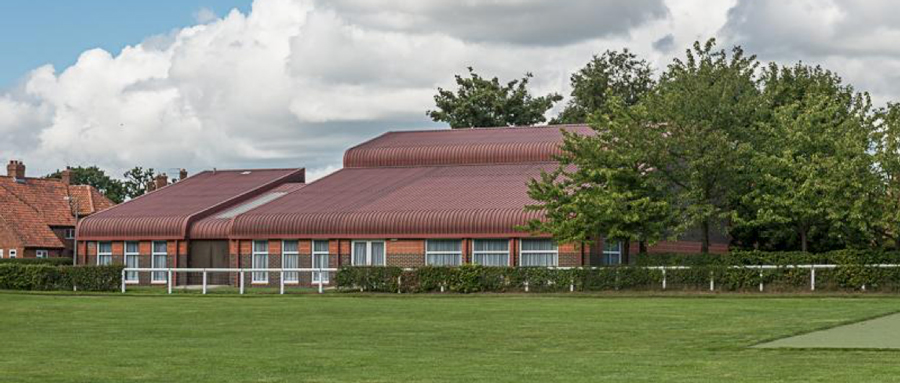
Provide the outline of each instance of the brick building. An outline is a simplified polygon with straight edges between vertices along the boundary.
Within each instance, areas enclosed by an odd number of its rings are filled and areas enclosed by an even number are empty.
[[[50,179],[26,177],[26,167],[22,162],[13,160],[7,164],[7,176],[0,176],[0,258],[71,257],[74,244],[76,218],[85,217],[112,206],[113,203],[91,186],[79,185],[70,185],[70,174],[68,170],[63,171],[62,179]]]
[[[345,151],[343,168],[310,184],[304,184],[303,169],[204,172],[84,220],[79,227],[81,263],[126,263],[133,266],[186,267],[337,267],[345,265],[387,265],[406,266],[478,264],[504,266],[571,266],[617,264],[625,258],[619,243],[600,240],[592,247],[577,244],[557,244],[548,237],[536,237],[515,228],[531,219],[541,217],[539,212],[525,212],[524,206],[533,202],[527,195],[527,181],[554,167],[562,137],[560,128],[592,135],[587,125],[390,132]],[[698,252],[701,243],[687,239],[660,243],[648,249],[652,252]],[[278,273],[254,273],[248,283],[278,285]],[[307,284],[318,275],[287,275],[285,283]],[[727,252],[727,239],[718,236],[711,251]],[[192,284],[191,276],[181,276],[175,282]],[[131,275],[131,283],[146,283],[142,276]],[[164,275],[157,275],[154,282],[165,283]]]

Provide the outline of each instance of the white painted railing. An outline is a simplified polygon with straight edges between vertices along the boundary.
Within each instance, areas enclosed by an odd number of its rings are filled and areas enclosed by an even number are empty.
[[[260,272],[271,273],[279,273],[280,288],[279,293],[284,295],[285,291],[285,273],[297,272],[295,273],[308,272],[313,276],[319,274],[319,278],[313,277],[313,284],[318,285],[318,293],[323,293],[325,283],[322,273],[336,272],[339,269],[333,268],[123,268],[121,275],[121,292],[126,293],[126,287],[129,283],[126,280],[126,273],[131,272],[148,272],[152,274],[154,272],[163,272],[167,273],[166,282],[168,294],[172,294],[174,282],[175,273],[181,272],[186,273],[202,273],[202,294],[206,294],[208,289],[208,273],[238,273],[239,277],[239,288],[240,294],[244,294],[245,290],[245,277],[246,273]]]

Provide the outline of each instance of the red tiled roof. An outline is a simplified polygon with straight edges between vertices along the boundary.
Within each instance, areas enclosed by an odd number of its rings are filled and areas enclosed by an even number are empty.
[[[244,211],[244,206],[248,209],[256,206],[260,203],[265,203],[280,198],[289,193],[299,190],[306,185],[302,183],[287,183],[272,189],[272,190],[231,209],[222,211],[199,220],[191,225],[189,235],[190,239],[222,239],[229,238],[231,224],[236,215],[228,214],[229,210]]]
[[[544,162],[540,163],[417,167],[357,168],[344,169],[308,185],[302,189],[235,218],[231,228],[233,238],[323,237],[406,237],[417,235],[432,237],[449,236],[520,236],[525,233],[515,231],[515,226],[540,217],[540,213],[523,211],[524,206],[533,202],[527,195],[527,181],[533,177],[538,177],[541,170],[552,170],[557,164]]]
[[[413,166],[514,163],[552,161],[554,155],[560,154],[559,145],[563,139],[559,129],[585,134],[593,134],[593,130],[586,125],[558,125],[552,126],[495,128],[455,129],[422,131],[390,132],[346,151],[344,158],[344,168],[361,167]]]
[[[201,219],[214,213],[235,206],[288,182],[304,182],[305,169],[262,169],[260,170],[248,170],[206,171],[86,218],[78,226],[78,236],[87,240],[104,240],[139,238],[168,239],[184,239],[188,234],[188,228],[192,221]]]
[[[58,237],[52,232],[51,227],[75,227],[75,219],[69,199],[76,201],[80,216],[86,216],[113,205],[110,201],[91,186],[80,186],[68,185],[57,179],[28,178],[20,183],[10,177],[0,177],[0,217],[23,243],[25,247],[48,247],[52,248],[63,247]]]

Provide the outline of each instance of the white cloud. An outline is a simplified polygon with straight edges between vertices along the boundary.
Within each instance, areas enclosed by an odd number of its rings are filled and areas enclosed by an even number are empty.
[[[900,80],[890,77],[900,66],[893,54],[896,16],[872,2],[849,10],[845,2],[816,3],[794,2],[779,8],[776,1],[752,8],[747,1],[578,1],[567,3],[523,0],[465,1],[383,1],[374,5],[369,1],[256,0],[247,15],[235,10],[222,17],[198,12],[196,25],[146,39],[115,54],[97,49],[84,52],[69,68],[40,67],[25,76],[20,86],[0,94],[0,159],[24,159],[31,174],[42,174],[69,165],[98,165],[116,175],[135,165],[167,170],[185,167],[194,173],[204,168],[307,167],[311,179],[337,169],[345,149],[388,130],[439,126],[425,118],[437,86],[452,87],[454,75],[473,65],[482,75],[512,79],[533,72],[532,90],[539,94],[558,92],[567,96],[569,76],[598,52],[628,47],[661,69],[695,40],[716,35],[759,51],[764,58],[791,60],[813,57],[836,69],[850,81],[889,97],[895,93]],[[887,51],[884,61],[875,55]]]

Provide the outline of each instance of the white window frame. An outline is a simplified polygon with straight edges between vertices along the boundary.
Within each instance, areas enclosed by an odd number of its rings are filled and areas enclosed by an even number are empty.
[[[554,253],[554,259],[553,263],[550,267],[559,267],[559,249],[558,244],[554,243],[556,245],[555,250],[551,251],[541,250],[524,250],[522,246],[523,239],[519,239],[518,243],[519,257],[519,265],[522,266],[523,262],[522,263],[523,256],[529,254],[533,254]],[[552,241],[552,239],[542,238],[530,238],[525,240],[548,240]],[[527,267],[541,267],[539,266],[524,266]]]
[[[478,264],[476,262],[477,254],[506,254],[507,258],[507,267],[511,266],[512,259],[509,243],[509,239],[497,238],[481,238],[477,239],[472,239],[472,264]],[[502,240],[507,242],[507,251],[476,251],[475,241],[497,241]]]
[[[0,248],[0,259],[3,259],[4,257],[4,249]]]
[[[36,250],[36,258],[41,258],[39,259],[48,258],[49,256],[49,251],[47,250]]]
[[[103,265],[110,265],[113,263],[112,254],[112,242],[105,241],[97,242],[97,256],[96,263],[98,266]],[[105,243],[109,244],[109,252],[101,252],[101,245]],[[101,258],[109,256],[109,263],[105,263],[101,262]]]
[[[328,268],[330,259],[330,253],[328,250],[324,251],[316,251],[316,242],[326,242],[326,249],[328,246],[328,240],[313,240],[311,243],[311,267],[316,268],[316,263],[317,256],[325,256],[325,264],[324,268]],[[319,283],[321,277],[321,283],[329,283],[329,272],[315,272],[315,270],[312,274],[312,283]],[[386,254],[386,248],[385,251]]]
[[[168,243],[165,241],[151,241],[151,268],[168,268],[167,264],[168,262]],[[168,276],[167,272],[151,272],[151,284],[166,284]],[[166,265],[159,266],[156,259],[158,255],[164,255],[166,260]],[[156,252],[156,243],[164,243],[167,245],[165,246],[166,252]],[[160,276],[160,275],[164,277],[161,279],[156,277]]]
[[[351,262],[352,266],[386,266],[386,261],[387,255],[386,242],[385,240],[352,240],[351,243]],[[382,264],[378,265],[372,264],[372,253],[371,249],[373,243],[381,243],[383,249]],[[366,243],[366,263],[362,265],[356,264],[356,243]]]
[[[456,254],[458,257],[458,262],[456,266],[463,265],[463,239],[458,240],[460,247],[460,251],[428,251],[428,242],[432,240],[426,240],[425,247],[425,263],[428,267],[432,265],[429,261],[429,255],[451,255]],[[438,241],[444,241],[453,240],[455,239],[441,239]],[[436,265],[439,266],[448,266],[446,265]]]
[[[13,259],[17,258],[17,249],[9,249],[8,253],[9,259]]]
[[[265,256],[265,266],[264,268],[268,269],[269,255],[269,245],[268,240],[253,240],[251,243],[251,267],[255,269],[256,259],[257,256]],[[269,277],[268,272],[251,272],[251,279],[253,284],[269,284]],[[256,243],[265,241],[265,252],[257,251],[256,248]]]
[[[281,262],[282,268],[285,268],[285,256],[295,256],[297,260],[297,264],[296,268],[300,268],[299,261],[299,240],[282,240],[282,247]],[[284,284],[299,284],[300,279],[299,276],[299,272],[284,272]],[[284,246],[286,242],[297,242],[298,246],[296,251],[286,251]]]
[[[125,267],[129,267],[128,264],[129,257],[137,257],[138,263],[138,267],[140,267],[140,261],[139,252],[140,245],[138,241],[123,241],[123,259]],[[139,272],[125,272],[125,283],[130,284],[134,284],[139,283]],[[130,243],[137,244],[138,250],[137,252],[128,252],[128,244]]]
[[[75,237],[75,229],[73,228],[66,228],[65,231],[64,235],[65,239],[74,239]]]
[[[602,251],[603,259],[603,263],[606,265],[622,265],[622,241],[616,241],[617,246],[617,250],[607,250],[606,246],[609,242],[605,239],[604,239]],[[617,263],[612,263],[608,262],[610,255],[617,255]]]

